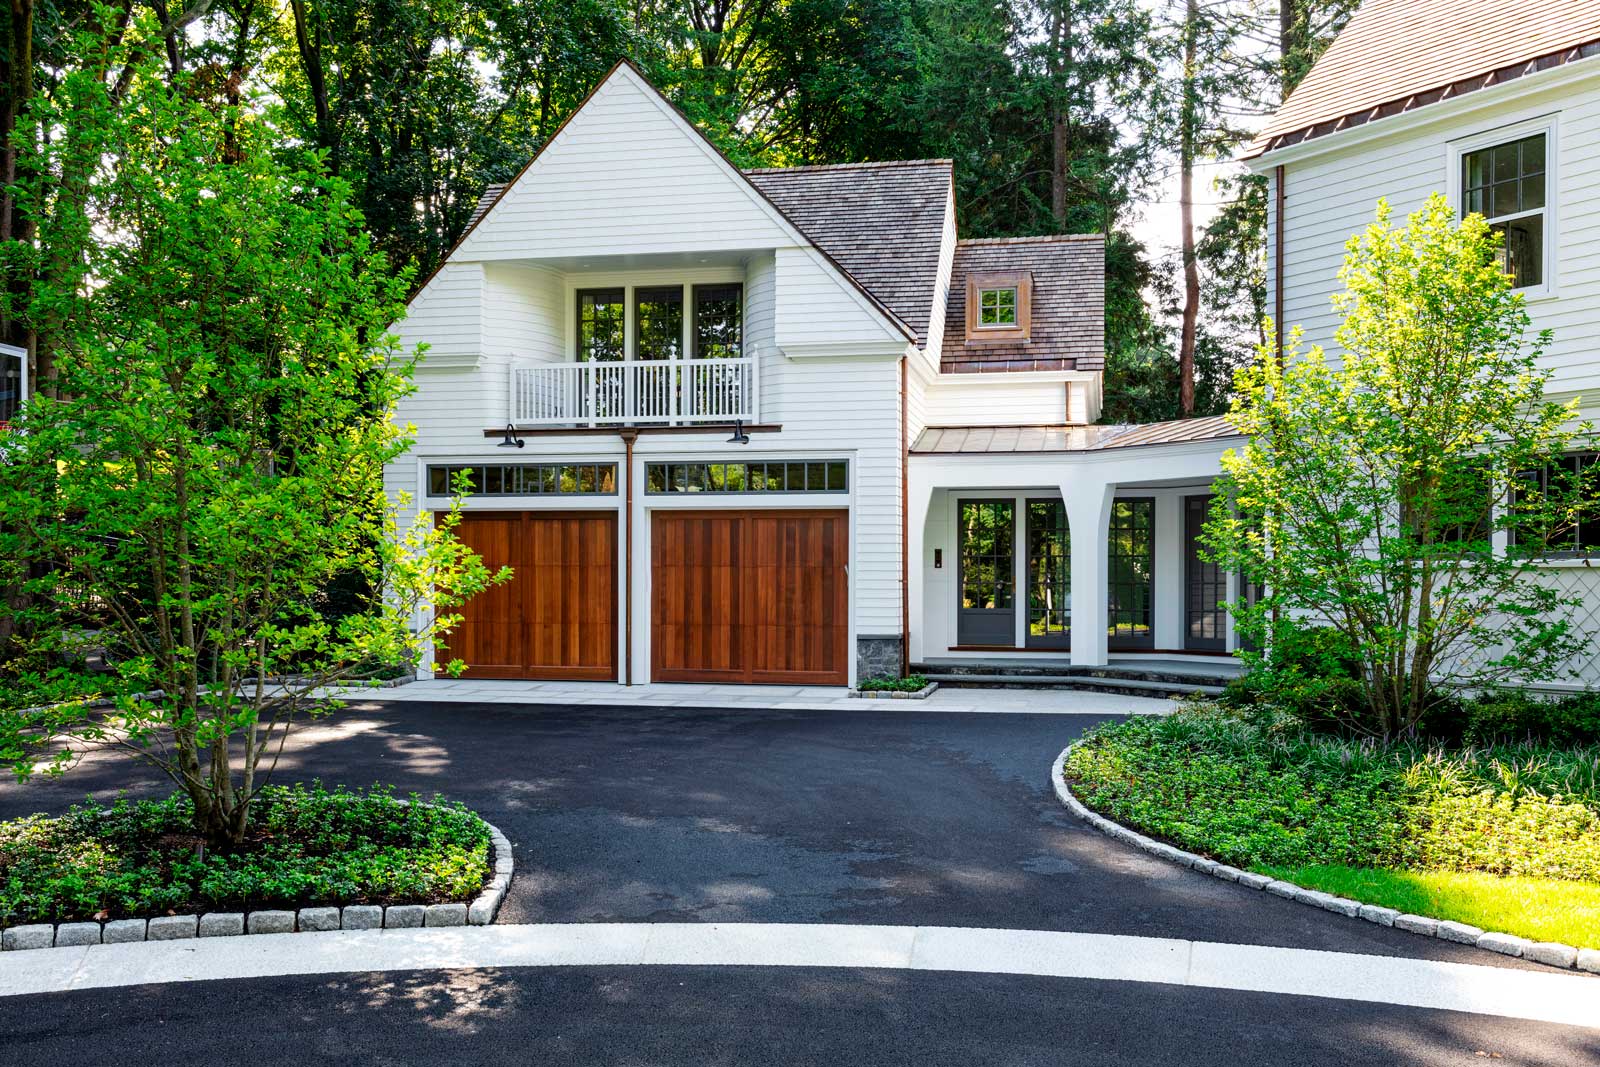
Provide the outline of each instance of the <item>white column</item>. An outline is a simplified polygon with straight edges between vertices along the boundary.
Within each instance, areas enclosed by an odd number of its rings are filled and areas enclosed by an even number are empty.
[[[1068,472],[1061,487],[1069,525],[1071,556],[1072,623],[1071,632],[1071,661],[1074,666],[1103,666],[1108,662],[1107,643],[1108,615],[1108,529],[1114,486],[1088,464],[1089,469]]]
[[[907,474],[907,498],[906,511],[902,521],[907,522],[907,546],[908,614],[909,633],[907,637],[909,662],[921,662],[924,654],[924,643],[927,564],[925,558],[925,538],[928,513],[933,491],[930,479],[921,472],[919,463],[909,463]]]

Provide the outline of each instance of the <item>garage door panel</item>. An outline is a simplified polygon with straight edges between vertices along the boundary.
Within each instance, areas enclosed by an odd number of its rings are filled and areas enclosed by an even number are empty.
[[[653,677],[663,681],[733,681],[786,684],[844,684],[848,677],[847,511],[809,511],[656,513],[653,522]]]
[[[564,680],[604,680],[616,678],[616,516],[609,512],[468,512],[458,532],[492,570],[504,566],[513,567],[512,581],[479,594],[461,610],[467,621],[449,638],[449,655],[467,662],[470,677]]]

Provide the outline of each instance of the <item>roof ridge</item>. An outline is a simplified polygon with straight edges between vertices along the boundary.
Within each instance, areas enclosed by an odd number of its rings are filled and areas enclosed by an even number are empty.
[[[1084,241],[1104,241],[1104,234],[1055,234],[1045,235],[992,238],[962,238],[957,241],[958,246],[977,245],[993,245]]]
[[[924,159],[874,161],[833,164],[818,164],[747,168],[742,169],[746,175],[826,171],[924,166],[948,166],[953,168],[953,158],[928,158]]]

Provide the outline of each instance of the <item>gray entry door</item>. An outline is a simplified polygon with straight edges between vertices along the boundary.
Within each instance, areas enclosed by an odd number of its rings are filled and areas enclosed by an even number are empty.
[[[960,570],[960,598],[957,639],[959,645],[1016,647],[1015,548],[1015,503],[1010,500],[959,500],[958,505],[958,523]]]

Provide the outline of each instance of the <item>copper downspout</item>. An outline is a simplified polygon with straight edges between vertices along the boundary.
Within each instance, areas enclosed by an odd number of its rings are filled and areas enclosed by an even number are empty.
[[[633,465],[634,447],[638,434],[637,428],[618,431],[625,446],[624,507],[626,517],[625,530],[623,597],[624,631],[624,685],[632,686],[632,650],[633,642],[632,595],[633,591],[632,574],[634,533],[633,484]]]
[[[901,465],[900,506],[901,510],[900,539],[902,594],[902,641],[901,676],[909,675],[909,542],[908,533],[910,518],[908,514],[908,459],[909,455],[907,401],[907,357],[902,356],[900,362],[900,437]]]
[[[1275,354],[1278,365],[1282,366],[1284,354],[1284,297],[1283,293],[1285,236],[1285,167],[1280,164],[1274,170],[1274,258],[1273,280],[1275,345]]]

